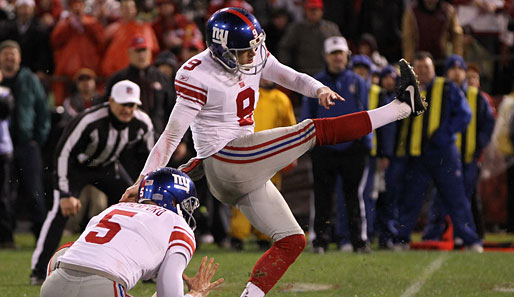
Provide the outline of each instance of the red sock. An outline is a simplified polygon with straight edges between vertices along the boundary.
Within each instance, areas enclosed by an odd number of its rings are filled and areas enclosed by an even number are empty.
[[[362,111],[337,117],[313,119],[316,130],[316,146],[335,144],[358,139],[364,136],[372,131],[371,127],[371,122],[368,114],[366,111]]]
[[[263,254],[254,267],[249,281],[261,289],[266,295],[283,275],[291,264],[293,263],[303,250],[306,244],[306,240],[304,234],[298,234],[286,237],[274,243],[270,249]]]

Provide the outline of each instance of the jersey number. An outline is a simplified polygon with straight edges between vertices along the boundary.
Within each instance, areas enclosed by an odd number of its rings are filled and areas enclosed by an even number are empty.
[[[85,238],[86,242],[94,243],[99,244],[104,244],[112,240],[113,237],[121,230],[121,226],[117,223],[109,221],[114,215],[121,215],[125,216],[132,217],[138,213],[134,212],[127,211],[116,209],[108,213],[96,226],[97,227],[108,229],[108,232],[103,236],[98,236],[98,232],[94,231],[89,232]]]
[[[186,70],[188,70],[190,71],[194,69],[196,67],[201,64],[201,61],[197,59],[193,59],[189,61],[186,66],[182,67]]]
[[[236,99],[237,109],[237,115],[239,118],[238,122],[240,126],[252,125],[254,122],[252,118],[254,109],[255,101],[255,91],[251,88],[247,88],[239,93]]]

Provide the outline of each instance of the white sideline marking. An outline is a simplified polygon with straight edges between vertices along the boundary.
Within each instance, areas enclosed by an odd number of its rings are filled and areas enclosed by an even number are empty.
[[[508,287],[496,287],[495,286],[494,291],[506,293],[512,293],[514,292],[514,288]]]
[[[411,284],[401,296],[402,297],[408,297],[415,296],[419,291],[424,284],[429,278],[432,274],[440,268],[444,261],[446,257],[446,254],[442,254],[442,255],[431,263],[426,269],[418,280]]]

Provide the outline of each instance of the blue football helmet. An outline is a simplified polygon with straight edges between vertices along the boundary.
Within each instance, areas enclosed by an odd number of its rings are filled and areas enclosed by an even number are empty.
[[[265,34],[256,18],[246,10],[239,8],[230,7],[221,9],[214,13],[207,22],[206,31],[206,43],[213,57],[218,61],[229,71],[234,73],[239,72],[246,74],[258,74],[266,64],[268,52],[264,44],[265,38]],[[260,55],[260,63],[245,64],[243,65],[239,63],[237,58],[239,53],[250,49],[254,50],[255,54]]]
[[[183,217],[193,230],[197,227],[193,214],[194,210],[199,207],[199,201],[196,197],[196,191],[194,183],[186,174],[179,170],[166,167],[157,170],[145,176],[141,182],[139,188],[139,203],[150,200],[156,203],[160,206],[172,211]]]

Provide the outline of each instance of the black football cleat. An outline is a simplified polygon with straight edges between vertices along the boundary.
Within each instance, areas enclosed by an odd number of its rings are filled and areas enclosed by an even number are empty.
[[[426,111],[428,105],[424,98],[421,95],[419,87],[419,82],[415,73],[410,65],[404,58],[399,61],[400,73],[400,84],[398,88],[398,95],[397,99],[408,104],[411,108],[412,112],[411,116],[414,117],[419,115]]]

